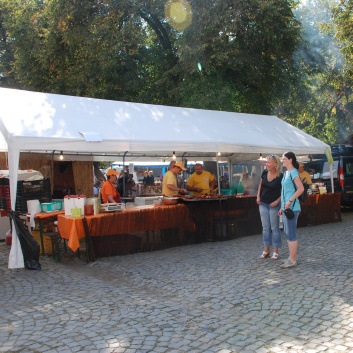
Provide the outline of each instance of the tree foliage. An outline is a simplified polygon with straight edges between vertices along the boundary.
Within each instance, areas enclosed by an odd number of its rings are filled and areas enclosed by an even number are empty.
[[[274,114],[326,142],[333,143],[352,133],[353,106],[352,101],[353,57],[352,3],[347,0],[308,0],[302,4],[294,0],[102,0],[0,0],[0,85],[54,93],[168,105],[263,114]]]
[[[283,96],[293,64],[292,56],[298,44],[300,24],[294,18],[292,9],[296,2],[288,0],[192,0],[168,1],[154,0],[1,0],[1,25],[5,33],[3,37],[12,55],[7,58],[2,57],[4,67],[8,66],[21,87],[33,90],[101,98],[223,110],[232,110],[266,114],[271,113],[279,97]],[[178,6],[184,10],[185,21],[180,21],[175,14],[167,12],[168,7]]]
[[[351,106],[350,81],[345,74],[344,61],[340,51],[341,48],[335,37],[335,33],[332,23],[332,10],[338,2],[334,0],[308,0],[305,4],[299,7],[295,13],[302,26],[302,41],[294,56],[298,70],[294,78],[293,84],[288,87],[288,97],[277,106],[276,113],[285,120],[328,143],[334,143],[352,133],[351,114]]]

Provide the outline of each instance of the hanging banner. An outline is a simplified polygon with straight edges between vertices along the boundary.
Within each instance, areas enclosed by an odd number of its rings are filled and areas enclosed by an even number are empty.
[[[331,192],[334,193],[334,189],[333,172],[333,159],[332,155],[331,150],[328,146],[325,150],[325,153],[329,164],[330,170],[331,188]]]
[[[325,152],[327,159],[329,164],[332,165],[333,163],[333,159],[331,151],[332,150],[328,147],[326,147]]]

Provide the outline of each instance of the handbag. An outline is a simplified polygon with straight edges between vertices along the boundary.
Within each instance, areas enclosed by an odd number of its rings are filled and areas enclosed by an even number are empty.
[[[285,209],[284,212],[285,216],[289,219],[295,218],[294,217],[294,213],[292,209],[288,208],[289,209]]]

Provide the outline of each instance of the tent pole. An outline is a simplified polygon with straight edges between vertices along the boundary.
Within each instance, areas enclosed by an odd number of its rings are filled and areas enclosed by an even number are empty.
[[[228,170],[229,184],[230,188],[232,188],[233,180],[233,164],[230,159],[229,157],[228,162]]]
[[[125,169],[125,157],[128,152],[129,151],[126,151],[123,156],[123,171],[122,169],[123,177],[122,175],[123,181],[123,195],[120,196],[125,197],[126,195],[125,196],[126,190],[126,184],[125,186],[126,182]]]
[[[182,171],[182,187],[186,189],[187,188],[186,186],[185,179],[186,175],[186,171]],[[187,164],[187,160],[185,158],[186,152],[184,152],[182,156],[182,161],[186,169],[187,167],[187,165],[186,166],[185,163],[186,161],[186,165]]]
[[[218,195],[220,195],[221,194],[220,183],[219,165],[219,156],[217,151],[216,155],[217,165],[217,174],[218,190]]]
[[[14,143],[9,145],[13,147],[8,149],[9,161],[9,176],[10,192],[11,206],[11,210],[15,211],[16,207],[17,184],[18,180],[18,173],[20,153],[20,148]],[[24,261],[22,249],[19,239],[17,235],[16,227],[14,225],[14,221],[12,218],[12,243],[9,256],[8,267],[10,269],[20,268],[24,268]],[[9,141],[13,142],[10,138]]]
[[[331,192],[334,193],[334,188],[333,173],[333,164],[331,164],[333,163],[329,164],[330,172],[331,188]]]
[[[54,189],[54,154],[55,150],[54,149],[52,153],[51,164],[50,178],[51,190],[51,195],[53,195]]]

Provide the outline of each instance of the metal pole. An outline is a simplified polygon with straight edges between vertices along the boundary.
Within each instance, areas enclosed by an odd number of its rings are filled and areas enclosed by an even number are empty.
[[[219,158],[218,153],[216,153],[217,167],[217,174],[218,190],[218,195],[220,195],[220,183],[219,168]]]
[[[125,169],[125,157],[128,152],[129,151],[126,151],[123,156],[123,195],[120,195],[124,197],[125,197],[126,189],[125,182],[126,184]]]

